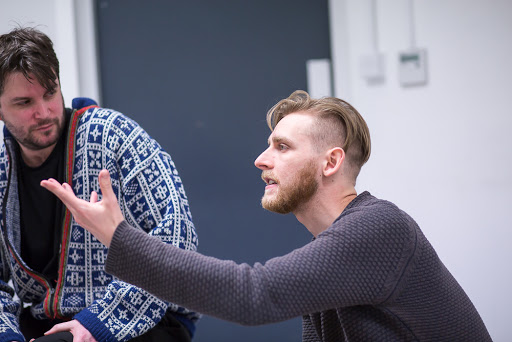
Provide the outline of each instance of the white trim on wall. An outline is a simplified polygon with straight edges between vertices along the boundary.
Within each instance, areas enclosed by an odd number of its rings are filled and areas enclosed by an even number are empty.
[[[350,67],[349,60],[349,38],[348,31],[346,5],[346,0],[328,0],[329,11],[331,54],[331,61],[332,67],[334,95],[350,102],[351,93],[349,71]]]
[[[101,104],[100,80],[96,33],[96,23],[94,9],[94,4],[93,0],[74,0],[74,12],[76,28],[76,34],[79,82],[80,92],[80,96],[89,97]]]
[[[54,48],[60,63],[60,80],[63,87],[63,95],[67,105],[70,105],[72,98],[80,96],[77,51],[76,42],[74,6],[74,2],[67,0],[54,0],[55,19],[54,26],[55,37],[51,37],[54,43]],[[48,22],[48,25],[53,24]]]

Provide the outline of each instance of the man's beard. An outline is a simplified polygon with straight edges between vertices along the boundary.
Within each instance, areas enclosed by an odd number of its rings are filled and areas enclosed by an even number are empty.
[[[8,122],[4,121],[6,127],[19,144],[31,150],[35,151],[44,149],[56,143],[62,134],[64,122],[64,112],[61,118],[46,119],[39,122],[35,125],[29,127],[27,132],[25,133],[22,128],[15,127]],[[32,132],[36,130],[40,127],[51,123],[55,125],[56,133],[54,139],[49,140],[43,143],[36,138]],[[45,136],[47,136],[54,133],[53,129],[42,134]]]
[[[261,201],[263,209],[282,214],[286,214],[294,211],[302,205],[310,200],[316,192],[318,188],[318,183],[315,177],[316,172],[315,170],[314,163],[311,161],[304,165],[302,169],[299,170],[291,184],[284,186],[278,183],[277,193],[274,198],[268,198],[264,195]]]

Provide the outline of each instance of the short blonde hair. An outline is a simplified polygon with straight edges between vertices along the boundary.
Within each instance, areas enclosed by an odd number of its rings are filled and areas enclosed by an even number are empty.
[[[345,152],[347,161],[353,171],[354,181],[363,165],[368,161],[371,151],[371,143],[369,130],[365,121],[358,111],[347,102],[335,97],[326,97],[318,99],[311,98],[307,92],[298,89],[287,98],[280,101],[269,110],[267,114],[267,124],[272,131],[280,120],[289,114],[296,113],[307,113],[316,117],[317,119],[314,127],[311,127],[311,134],[316,146],[322,148],[342,147]]]

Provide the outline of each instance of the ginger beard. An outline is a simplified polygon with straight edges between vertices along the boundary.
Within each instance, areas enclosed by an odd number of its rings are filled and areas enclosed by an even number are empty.
[[[277,179],[272,176],[271,178],[278,182],[278,188],[273,192],[278,191],[274,194],[269,194],[265,193],[261,201],[262,207],[267,210],[282,214],[287,214],[296,210],[301,205],[309,201],[317,191],[318,187],[318,182],[315,178],[316,173],[313,161],[309,161],[298,171],[289,184],[283,184]],[[269,172],[261,174],[267,176],[273,175]]]

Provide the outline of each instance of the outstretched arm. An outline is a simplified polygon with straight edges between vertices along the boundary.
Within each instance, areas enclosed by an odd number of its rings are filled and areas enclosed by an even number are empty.
[[[110,176],[108,171],[105,169],[100,172],[98,177],[101,191],[103,195],[102,201],[98,201],[98,194],[94,191],[91,193],[90,202],[77,198],[74,193],[70,185],[66,183],[61,184],[54,179],[50,179],[41,181],[42,186],[53,193],[65,204],[72,214],[75,220],[78,224],[92,233],[101,242],[108,247],[110,244],[113,235],[117,227],[124,219],[111,185]]]

